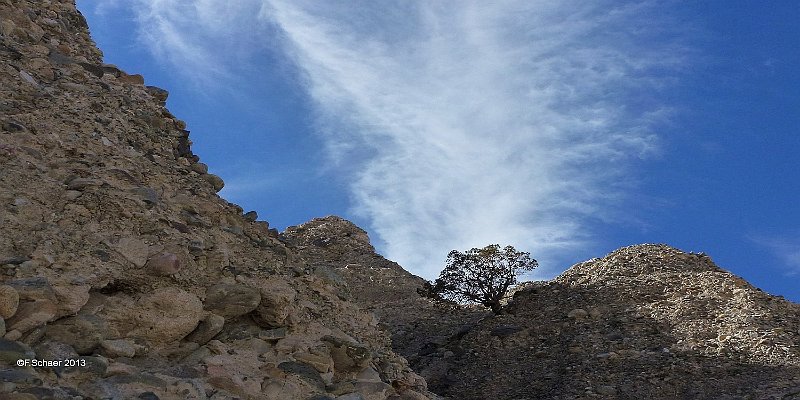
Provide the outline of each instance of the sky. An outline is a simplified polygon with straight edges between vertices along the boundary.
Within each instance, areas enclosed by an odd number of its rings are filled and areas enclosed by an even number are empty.
[[[497,243],[530,252],[541,264],[528,279],[550,279],[574,264],[635,243],[665,243],[684,250],[709,254],[717,264],[766,291],[800,303],[800,156],[800,3],[788,0],[764,3],[736,0],[693,2],[661,1],[365,1],[245,0],[230,2],[203,0],[77,0],[106,61],[169,91],[168,109],[188,124],[195,153],[227,184],[220,194],[281,230],[327,214],[341,215],[367,230],[379,253],[430,280],[442,269],[448,252]]]

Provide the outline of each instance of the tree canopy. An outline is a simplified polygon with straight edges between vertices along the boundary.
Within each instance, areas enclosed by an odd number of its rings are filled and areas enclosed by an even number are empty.
[[[448,255],[446,265],[440,275],[427,290],[430,294],[452,301],[481,304],[489,308],[495,313],[499,313],[501,306],[501,301],[510,287],[517,283],[517,276],[524,272],[533,270],[538,266],[538,262],[530,257],[530,253],[518,251],[513,246],[507,246],[501,249],[498,243],[481,248],[473,248],[463,253],[456,250],[451,251]]]

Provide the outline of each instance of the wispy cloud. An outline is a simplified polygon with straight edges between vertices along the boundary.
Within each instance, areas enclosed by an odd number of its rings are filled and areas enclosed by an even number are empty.
[[[772,255],[783,263],[789,275],[795,275],[800,274],[800,234],[790,236],[789,235],[781,236],[749,235],[748,239],[760,246],[767,249]]]
[[[509,2],[408,3],[388,9],[368,3],[346,8],[309,2],[271,0],[261,15],[276,22],[286,33],[288,49],[308,75],[307,88],[320,107],[326,140],[339,163],[360,160],[353,175],[354,210],[371,220],[387,256],[416,271],[430,276],[440,269],[447,251],[500,242],[530,249],[544,264],[591,240],[585,220],[601,214],[618,195],[613,182],[624,178],[627,162],[657,150],[658,139],[651,131],[652,124],[665,110],[660,104],[641,110],[632,98],[663,84],[663,72],[682,63],[680,52],[673,52],[668,42],[655,44],[643,35],[654,11],[645,6],[610,7],[600,3],[576,8],[575,3]]]
[[[673,35],[656,5],[645,3],[620,5],[613,1],[579,2],[335,2],[266,0],[259,3],[259,12],[252,12],[255,1],[232,3],[140,0],[144,40],[171,63],[207,77],[227,74],[229,52],[280,46],[304,73],[303,87],[316,102],[320,137],[330,151],[332,164],[350,176],[354,212],[370,221],[384,255],[429,278],[438,272],[448,251],[495,243],[510,244],[530,251],[542,262],[544,275],[556,273],[556,262],[566,253],[593,242],[588,222],[604,219],[624,195],[619,189],[637,161],[658,151],[659,139],[652,129],[670,110],[649,94],[668,83],[673,70],[683,65],[685,52],[668,38]],[[260,30],[259,44],[247,39],[242,27],[278,27]]]
[[[252,66],[254,54],[265,51],[266,44],[261,40],[273,28],[253,17],[261,7],[261,0],[238,0],[234,2],[222,2],[211,0],[135,0],[128,2],[119,2],[112,0],[99,0],[91,4],[97,14],[109,14],[122,9],[133,15],[137,23],[138,42],[166,66],[173,69],[199,89],[220,89],[235,83],[237,73]]]

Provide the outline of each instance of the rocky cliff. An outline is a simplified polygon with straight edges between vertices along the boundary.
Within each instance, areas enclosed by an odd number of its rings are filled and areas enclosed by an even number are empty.
[[[579,263],[552,281],[527,283],[518,289],[502,314],[494,316],[484,310],[434,303],[415,294],[421,280],[373,253],[362,230],[336,217],[325,217],[287,230],[284,234],[301,259],[324,261],[348,283],[355,300],[374,310],[382,325],[391,332],[395,350],[406,357],[415,371],[424,376],[433,392],[456,399],[800,399],[800,306],[761,291],[715,265],[708,255],[687,253],[664,245],[641,245],[622,248],[602,258]]]
[[[245,398],[292,399],[426,399],[425,381],[410,371],[405,360],[391,351],[389,336],[377,327],[375,318],[344,297],[331,277],[304,267],[268,224],[216,195],[224,183],[193,155],[186,125],[164,107],[168,91],[144,85],[144,79],[102,62],[102,55],[90,38],[85,21],[72,1],[0,1],[0,294],[0,391],[7,398],[222,399]],[[31,366],[34,359],[55,362],[45,366]]]

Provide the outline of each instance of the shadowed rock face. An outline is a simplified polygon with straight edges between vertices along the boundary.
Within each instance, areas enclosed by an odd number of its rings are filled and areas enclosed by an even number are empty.
[[[455,356],[432,361],[440,373],[436,376],[422,372],[434,390],[461,398],[516,398],[569,399],[578,398],[663,399],[690,398],[721,399],[760,398],[791,398],[800,394],[800,336],[795,328],[800,320],[799,306],[765,294],[715,265],[707,255],[685,253],[664,245],[641,245],[620,249],[603,258],[577,264],[553,281],[532,284],[516,293],[505,314],[483,320],[469,333],[445,346]]]
[[[210,398],[217,399],[250,398],[301,399],[316,398],[428,398],[424,381],[409,370],[406,361],[391,351],[387,334],[378,329],[372,316],[338,296],[338,289],[323,278],[297,268],[296,255],[265,222],[216,196],[224,184],[192,153],[186,125],[164,107],[168,92],[143,85],[144,78],[102,63],[102,55],[89,36],[86,23],[71,1],[0,1],[0,289],[0,393],[16,392],[18,398]],[[85,367],[16,368],[17,358],[52,359],[79,358]]]
[[[622,248],[602,258],[579,263],[552,281],[525,283],[518,289],[502,315],[495,316],[479,309],[437,305],[415,294],[422,281],[373,253],[362,230],[337,217],[327,217],[288,229],[282,235],[295,249],[299,259],[309,263],[324,260],[329,270],[348,283],[353,299],[372,310],[392,335],[393,345],[427,381],[432,391],[454,399],[574,399],[578,398],[641,399],[683,399],[800,398],[800,306],[766,294],[715,265],[707,255],[686,253],[664,245],[639,245]]]

